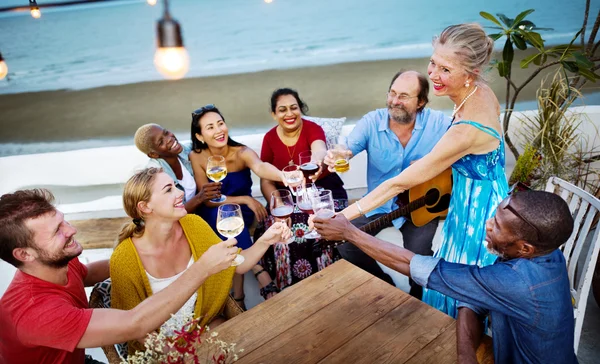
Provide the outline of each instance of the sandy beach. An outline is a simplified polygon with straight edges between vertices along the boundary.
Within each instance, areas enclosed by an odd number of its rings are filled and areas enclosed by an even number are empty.
[[[350,63],[199,78],[193,78],[176,81],[158,81],[96,88],[77,91],[54,91],[1,95],[0,100],[0,143],[31,143],[131,137],[140,125],[150,122],[158,123],[176,132],[187,134],[189,130],[191,110],[212,102],[222,110],[234,137],[238,133],[261,132],[273,126],[274,122],[270,116],[269,99],[271,92],[278,87],[291,87],[297,89],[310,108],[310,115],[324,117],[346,117],[350,120],[356,120],[369,111],[385,105],[385,92],[394,73],[401,69],[414,69],[426,74],[427,58]],[[487,76],[503,107],[505,96],[505,83],[493,69]],[[533,100],[541,79],[539,75],[521,94],[519,101]],[[430,95],[430,108],[450,110],[453,106],[448,98],[440,98]],[[524,78],[531,71],[517,69],[515,73],[516,79]]]

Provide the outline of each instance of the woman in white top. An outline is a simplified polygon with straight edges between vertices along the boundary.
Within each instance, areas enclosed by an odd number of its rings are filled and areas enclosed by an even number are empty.
[[[174,180],[176,187],[184,192],[184,204],[187,212],[194,213],[198,207],[206,201],[211,199],[220,197],[220,193],[221,183],[208,183],[201,186],[197,186],[194,178],[194,173],[188,157],[191,150],[190,146],[178,143],[179,142],[173,133],[156,124],[151,123],[141,126],[135,133],[134,140],[136,147],[150,158],[149,167],[161,167],[165,173]]]
[[[132,220],[123,227],[118,239],[119,242],[110,259],[110,270],[112,282],[111,299],[111,307],[121,309],[127,309],[135,307],[148,297],[163,289],[178,278],[187,269],[193,261],[202,260],[204,255],[215,245],[221,244],[221,240],[212,230],[205,221],[195,214],[188,214],[183,203],[183,192],[176,188],[173,180],[159,168],[148,168],[133,175],[124,187],[123,202],[125,211]],[[231,288],[234,274],[244,274],[254,267],[264,254],[270,245],[280,241],[284,241],[292,235],[286,223],[280,223],[270,229],[251,247],[239,253],[246,259],[237,267],[230,267],[207,277],[197,291],[175,315],[174,324],[178,325],[185,316],[190,314],[199,319],[201,325],[210,324],[212,328],[222,321],[221,313]],[[130,341],[129,346],[129,354],[137,350],[143,350],[143,345],[138,341]],[[235,246],[238,242],[234,239],[228,239],[227,246]]]

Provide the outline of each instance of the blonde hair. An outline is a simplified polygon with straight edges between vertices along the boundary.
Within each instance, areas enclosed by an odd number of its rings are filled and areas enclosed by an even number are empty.
[[[131,237],[139,237],[143,235],[145,227],[144,217],[138,207],[138,202],[149,202],[152,193],[151,189],[155,179],[159,173],[163,172],[162,168],[149,167],[138,172],[134,175],[126,182],[123,193],[123,206],[126,214],[133,219],[122,227],[117,240],[117,244]]]
[[[477,74],[474,70],[479,69],[483,71],[483,68],[489,64],[494,46],[494,40],[487,36],[483,28],[478,23],[464,23],[466,24],[451,25],[444,29],[440,35],[433,38],[433,47],[435,48],[439,45],[448,47],[454,50],[461,66],[477,80],[483,80],[481,74]]]
[[[156,127],[163,128],[159,125],[154,123],[150,123],[141,126],[137,130],[134,136],[134,142],[136,146],[142,153],[147,154],[153,151],[153,145],[151,135],[151,128]]]

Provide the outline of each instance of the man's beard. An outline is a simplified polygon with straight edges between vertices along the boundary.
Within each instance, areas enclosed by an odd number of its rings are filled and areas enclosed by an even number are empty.
[[[497,256],[501,259],[504,259],[504,254],[491,247],[491,244],[487,244],[486,247],[486,248],[488,251],[490,253]]]
[[[41,250],[36,249],[39,255],[38,260],[43,264],[50,267],[55,268],[63,268],[67,266],[70,261],[80,255],[82,252],[77,253],[72,255],[51,255]]]
[[[410,124],[414,119],[415,115],[407,111],[404,107],[400,106],[395,107],[388,105],[388,109],[389,113],[391,119],[396,122],[402,124]]]

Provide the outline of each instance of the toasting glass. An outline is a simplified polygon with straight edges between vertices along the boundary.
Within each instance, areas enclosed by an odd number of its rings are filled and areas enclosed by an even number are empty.
[[[218,207],[217,222],[217,229],[220,234],[228,238],[232,238],[237,236],[244,230],[244,222],[242,212],[240,206],[237,204],[223,204]],[[233,262],[232,260],[231,266],[237,266],[244,262],[245,258],[241,254],[237,254]]]
[[[288,165],[282,169],[283,174],[290,189],[293,195],[297,197],[297,191],[301,186],[303,182],[304,178],[303,174],[298,165]]]
[[[294,204],[291,192],[289,190],[279,189],[272,192],[270,200],[270,208],[272,216],[278,221],[283,221],[287,223],[289,218],[294,210]],[[288,244],[294,242],[294,236],[284,243]]]
[[[215,182],[219,182],[223,180],[227,176],[227,172],[226,161],[224,157],[219,155],[215,155],[208,158],[206,171],[207,177],[211,180]],[[220,196],[222,197],[210,200],[212,202],[218,203],[226,201],[226,196],[222,195]]]

